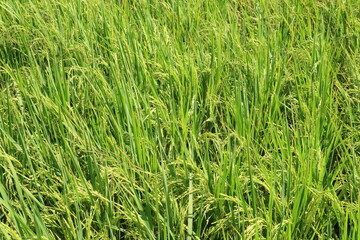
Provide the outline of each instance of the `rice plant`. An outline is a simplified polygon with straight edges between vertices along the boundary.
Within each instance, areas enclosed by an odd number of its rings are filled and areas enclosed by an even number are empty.
[[[360,5],[358,0],[258,0],[137,0],[0,0],[0,239],[208,239],[212,240],[249,239],[323,239],[360,240]]]

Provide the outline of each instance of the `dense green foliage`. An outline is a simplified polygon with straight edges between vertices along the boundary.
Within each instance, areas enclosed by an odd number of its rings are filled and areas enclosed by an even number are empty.
[[[137,0],[1,0],[0,5],[0,239],[293,239],[360,239],[360,0],[259,0]]]

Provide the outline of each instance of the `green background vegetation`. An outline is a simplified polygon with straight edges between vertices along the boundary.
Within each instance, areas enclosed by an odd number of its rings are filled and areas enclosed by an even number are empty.
[[[360,2],[356,0],[276,0],[270,1],[238,0],[107,0],[2,0],[0,4],[0,239],[272,239],[360,239],[360,120]]]

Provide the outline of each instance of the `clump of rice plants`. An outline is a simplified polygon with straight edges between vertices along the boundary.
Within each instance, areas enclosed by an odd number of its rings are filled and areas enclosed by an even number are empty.
[[[63,0],[2,0],[0,4],[0,239],[225,239],[331,239],[360,240],[360,3],[356,0],[313,1],[309,0],[240,1],[168,0]]]

